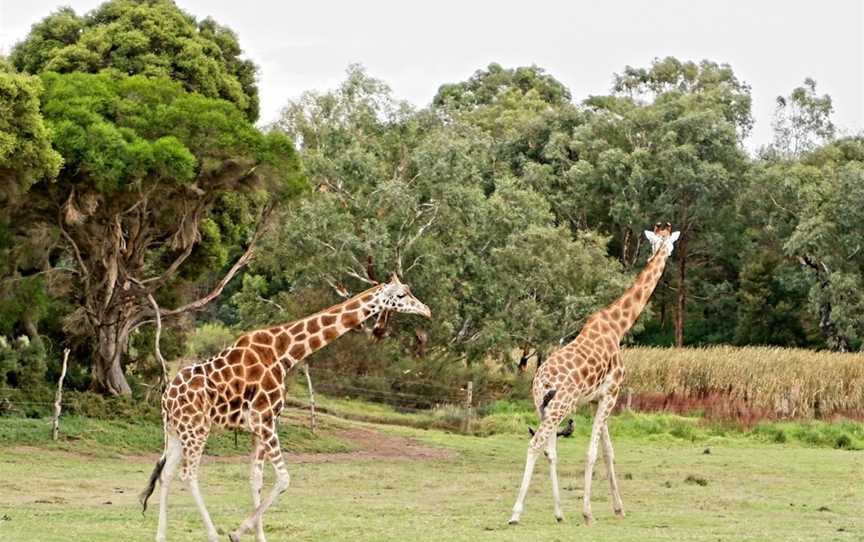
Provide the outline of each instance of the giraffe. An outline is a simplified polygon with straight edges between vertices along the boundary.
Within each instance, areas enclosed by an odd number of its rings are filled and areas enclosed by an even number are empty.
[[[304,358],[328,344],[373,315],[378,315],[378,324],[385,322],[391,311],[432,317],[429,308],[413,296],[408,285],[403,284],[394,272],[389,282],[379,284],[339,304],[297,321],[249,332],[238,338],[234,344],[208,360],[181,369],[162,394],[162,406],[165,440],[164,451],[140,497],[144,510],[158,480],[161,484],[156,542],[164,542],[166,534],[168,492],[176,469],[181,463],[181,479],[187,481],[202,518],[210,542],[218,541],[218,534],[206,508],[197,481],[198,466],[211,428],[246,429],[252,434],[253,445],[250,477],[253,511],[229,537],[234,542],[245,532],[255,528],[257,542],[265,542],[262,515],[289,486],[289,475],[284,462],[275,425],[283,406],[283,384],[286,374]],[[262,503],[263,469],[266,460],[275,470],[277,481]]]
[[[584,478],[583,519],[588,526],[594,520],[591,511],[591,490],[593,470],[597,456],[598,444],[602,439],[606,468],[611,488],[613,509],[617,516],[625,516],[614,470],[614,454],[606,420],[615,405],[625,373],[620,350],[620,340],[631,327],[647,304],[660,278],[680,232],[672,232],[671,225],[657,223],[652,231],[644,231],[652,247],[652,253],[645,268],[637,277],[633,285],[616,301],[589,317],[579,335],[570,343],[551,354],[538,369],[533,382],[532,393],[541,421],[529,444],[523,479],[509,523],[515,525],[519,522],[536,460],[541,451],[545,451],[549,463],[554,505],[554,514],[558,522],[563,520],[557,474],[557,430],[562,420],[580,404],[586,402],[598,402],[588,448]]]

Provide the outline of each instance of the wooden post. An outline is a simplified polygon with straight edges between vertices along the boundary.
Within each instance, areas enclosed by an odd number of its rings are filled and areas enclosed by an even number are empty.
[[[59,432],[59,417],[61,412],[62,394],[62,389],[63,383],[67,369],[68,358],[70,353],[70,349],[64,349],[64,354],[60,377],[59,377],[57,389],[55,394],[54,411],[54,415],[52,425],[52,438],[55,442],[58,438]]]
[[[473,381],[469,381],[467,384],[467,388],[465,404],[465,413],[463,423],[463,433],[469,433],[471,426],[471,419],[473,415]]]
[[[305,376],[307,383],[309,393],[310,409],[310,429],[313,435],[315,434],[316,426],[316,417],[315,404],[314,393],[313,389],[310,375],[307,363],[304,363],[303,366]]]
[[[632,388],[627,387],[629,388],[626,388],[626,410],[631,412],[632,408]]]

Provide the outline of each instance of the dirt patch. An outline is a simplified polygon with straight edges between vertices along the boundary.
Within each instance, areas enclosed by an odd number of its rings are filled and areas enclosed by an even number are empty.
[[[286,453],[285,458],[288,463],[321,463],[341,461],[384,459],[388,461],[399,460],[419,461],[428,460],[444,460],[456,458],[458,454],[453,450],[427,446],[411,438],[389,435],[375,430],[360,428],[351,428],[333,432],[335,436],[349,442],[356,448],[354,451],[342,453]]]

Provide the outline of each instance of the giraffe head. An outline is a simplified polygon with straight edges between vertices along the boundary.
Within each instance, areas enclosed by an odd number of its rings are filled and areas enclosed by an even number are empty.
[[[382,284],[375,294],[375,303],[382,313],[393,311],[410,314],[416,314],[431,318],[431,312],[428,307],[413,296],[408,285],[402,283],[396,273],[393,273],[389,282]]]
[[[674,244],[678,239],[680,235],[680,231],[672,232],[672,227],[670,223],[658,223],[654,225],[653,231],[647,230],[644,232],[652,247],[652,259],[662,249],[666,249],[666,256],[672,255]]]

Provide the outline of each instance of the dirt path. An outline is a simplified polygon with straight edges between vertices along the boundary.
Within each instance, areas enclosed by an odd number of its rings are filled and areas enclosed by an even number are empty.
[[[286,461],[290,463],[321,463],[342,461],[384,459],[389,461],[396,460],[412,460],[417,461],[454,459],[458,454],[453,450],[426,446],[413,439],[405,437],[390,435],[371,429],[356,427],[334,431],[334,436],[348,441],[357,448],[353,451],[342,453],[285,453]]]

